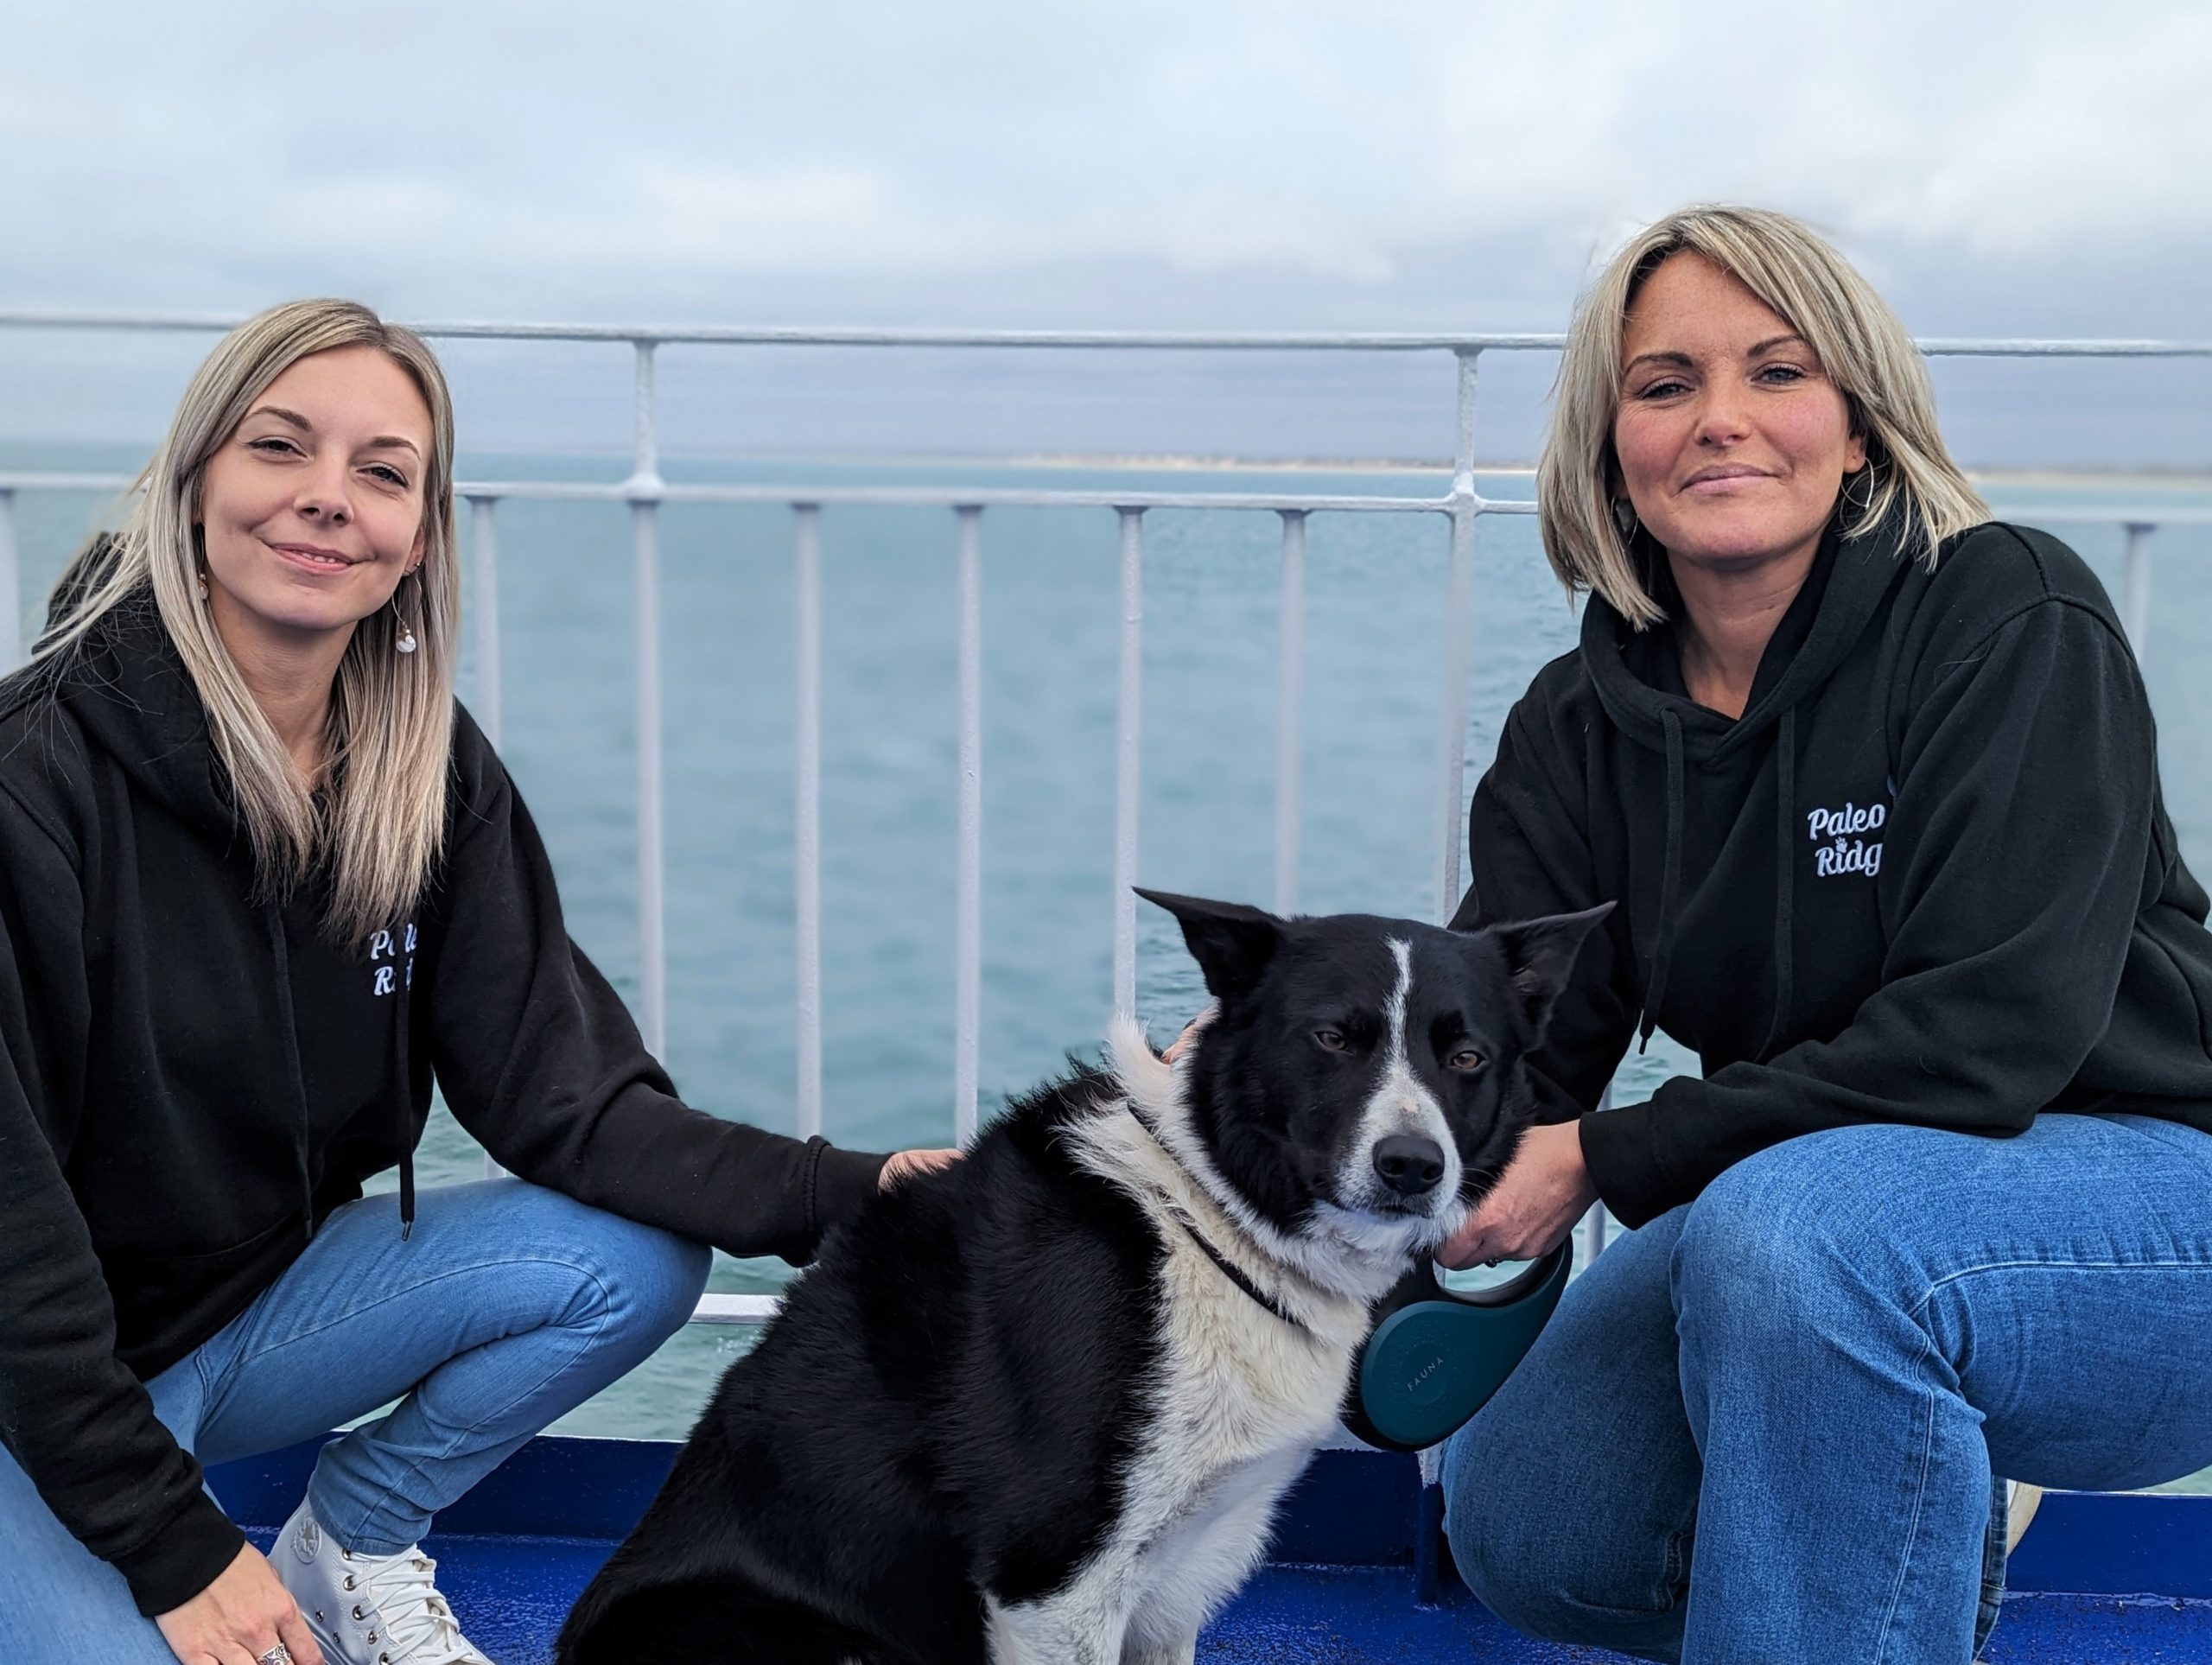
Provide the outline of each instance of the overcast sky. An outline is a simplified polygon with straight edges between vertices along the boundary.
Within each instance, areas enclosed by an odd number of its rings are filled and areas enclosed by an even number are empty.
[[[2212,8],[2197,0],[1744,6],[1183,0],[1174,4],[470,3],[334,8],[236,0],[205,6],[0,1],[0,306],[244,311],[302,292],[346,292],[403,317],[1555,330],[1593,262],[1636,225],[1688,199],[1749,200],[1801,213],[1835,237],[1921,333],[2212,337]],[[1953,396],[1974,460],[2212,461],[2212,368],[2202,363],[2077,377],[1967,378]],[[1023,370],[967,366],[949,396],[936,368],[805,367],[787,354],[747,373],[807,416],[778,429],[795,444],[1000,442],[1033,406]],[[1448,444],[1448,420],[1391,415],[1430,384],[1407,366],[1325,370],[1300,383],[1319,411],[1285,417],[1287,367],[1259,365],[1205,382],[1217,420],[1156,429],[1173,442],[1398,454]],[[206,341],[102,344],[0,334],[0,437],[144,436]],[[531,358],[455,355],[465,410],[480,444],[620,438],[594,411],[620,366],[537,348]],[[1035,435],[1039,445],[1141,442],[1126,376],[1105,376]],[[701,366],[690,439],[764,443],[764,400],[718,402]],[[1494,454],[1524,453],[1547,365],[1502,371]],[[1131,435],[1080,418],[1077,406],[1122,409]],[[1182,418],[1193,408],[1187,366],[1168,376]],[[888,416],[869,414],[864,385],[892,388]],[[917,427],[941,395],[954,431]]]

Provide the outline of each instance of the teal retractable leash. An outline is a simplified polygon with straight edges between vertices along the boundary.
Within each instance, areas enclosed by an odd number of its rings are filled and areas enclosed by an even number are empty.
[[[1348,1429],[1368,1444],[1387,1450],[1417,1450],[1435,1445],[1459,1428],[1480,1409],[1525,1356],[1554,1310],[1567,1281],[1572,1255],[1571,1238],[1499,1287],[1477,1291],[1455,1291],[1439,1282],[1433,1258],[1425,1255],[1376,1308],[1376,1321],[1354,1363],[1342,1417]]]

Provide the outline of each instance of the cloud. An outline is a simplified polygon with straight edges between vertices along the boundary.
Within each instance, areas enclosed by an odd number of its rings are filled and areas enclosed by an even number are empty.
[[[0,82],[1,282],[17,297],[61,301],[85,286],[150,305],[262,286],[385,287],[415,296],[556,296],[760,277],[876,280],[1148,268],[1168,277],[1236,275],[1384,291],[1437,251],[1499,251],[1579,264],[1624,226],[1687,199],[1743,196],[1796,208],[1878,251],[1986,257],[2064,254],[2085,239],[2145,256],[2210,238],[2212,18],[2194,4],[1942,6],[1891,1],[1738,15],[1627,0],[1548,6],[1414,3],[1348,7],[1287,0],[1046,9],[953,0],[939,5],[398,4],[345,17],[254,1],[217,8],[16,6]]]
[[[2195,8],[2163,16],[2117,20],[2045,50],[1971,111],[1953,114],[1910,152],[1892,143],[1853,213],[1853,224],[1870,232],[1897,232],[1929,245],[1952,244],[1981,254],[2033,256],[2090,238],[2145,252],[2203,235],[2212,226],[2212,183],[2205,171],[2212,153],[2212,104],[2205,97],[2206,73],[2212,67],[2212,12]]]

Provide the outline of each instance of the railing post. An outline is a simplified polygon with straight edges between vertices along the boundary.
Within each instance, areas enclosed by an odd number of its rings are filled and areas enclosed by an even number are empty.
[[[470,567],[473,582],[472,606],[477,680],[471,714],[495,753],[502,745],[501,682],[498,614],[495,498],[471,495]],[[483,1154],[482,1170],[486,1179],[500,1178],[506,1171],[488,1151]]]
[[[802,502],[794,505],[797,522],[795,651],[796,665],[795,894],[797,950],[797,1133],[803,1139],[822,1132],[823,1115],[821,994],[821,836],[820,817],[821,635],[819,507]]]
[[[963,1147],[973,1141],[977,1124],[980,1032],[981,788],[981,508],[967,505],[957,509],[959,620],[958,641],[959,766],[956,944],[956,1007],[955,1115],[957,1142]]]
[[[476,665],[474,718],[495,752],[503,741],[502,694],[495,514],[497,499],[490,497],[470,498],[472,514],[471,562],[473,577],[474,640]]]
[[[2145,659],[2150,620],[2151,554],[2148,539],[2156,529],[2154,524],[2132,521],[2124,524],[2126,536],[2124,578],[2123,625],[2139,665]]]
[[[22,628],[21,575],[15,515],[14,492],[0,486],[0,675],[15,669],[25,658]]]
[[[1457,426],[1454,471],[1450,494],[1450,569],[1444,615],[1444,655],[1435,915],[1440,923],[1449,919],[1459,903],[1462,887],[1459,854],[1464,837],[1465,797],[1464,783],[1469,690],[1474,526],[1482,507],[1474,490],[1473,468],[1478,349],[1458,349]]]
[[[636,360],[634,464],[626,491],[632,507],[634,562],[639,934],[641,1028],[649,1052],[664,1061],[666,1034],[662,735],[657,512],[664,486],[658,472],[653,340],[635,341]]]
[[[1278,728],[1276,798],[1274,911],[1281,918],[1294,913],[1298,905],[1300,827],[1302,813],[1302,709],[1306,512],[1280,511],[1282,525],[1282,558],[1279,631]]]
[[[1116,737],[1116,778],[1114,883],[1114,1014],[1133,1019],[1135,1014],[1135,885],[1141,775],[1140,737],[1142,630],[1142,509],[1123,508],[1117,511],[1120,524],[1120,618]]]

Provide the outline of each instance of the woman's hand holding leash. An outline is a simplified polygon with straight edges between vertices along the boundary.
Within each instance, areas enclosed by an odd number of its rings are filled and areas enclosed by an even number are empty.
[[[1503,1260],[1532,1261],[1543,1255],[1565,1238],[1598,1197],[1583,1158],[1577,1122],[1529,1127],[1498,1182],[1465,1225],[1438,1249],[1435,1260],[1451,1270]]]
[[[222,1573],[195,1598],[156,1619],[158,1628],[181,1665],[261,1665],[261,1662],[289,1660],[292,1665],[321,1665],[322,1655],[296,1604],[261,1553],[247,1544]]]

